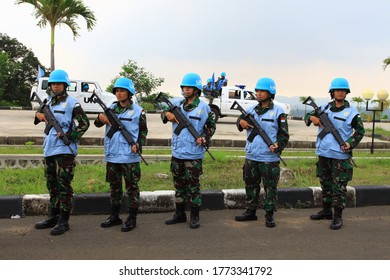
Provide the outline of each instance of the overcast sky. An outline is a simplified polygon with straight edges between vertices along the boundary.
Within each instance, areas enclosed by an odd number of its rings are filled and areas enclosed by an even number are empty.
[[[74,41],[70,30],[66,25],[56,29],[56,68],[66,70],[71,78],[97,80],[104,89],[120,71],[122,65],[131,59],[156,76],[165,78],[165,82],[158,90],[177,95],[180,91],[179,86],[184,73],[195,72],[201,75],[204,84],[214,71],[217,78],[222,71],[226,72],[230,84],[245,84],[252,90],[259,77],[271,77],[276,81],[277,95],[292,96],[326,96],[331,80],[336,77],[344,77],[349,80],[351,89],[350,97],[359,96],[365,88],[371,88],[376,92],[382,88],[390,90],[390,69],[383,71],[383,60],[390,55],[390,0],[328,0],[324,1],[304,0],[242,0],[238,1],[204,0],[113,0],[109,1],[85,0],[86,5],[95,12],[97,24],[92,32],[87,32],[85,22],[80,20],[80,36]],[[32,15],[33,9],[29,4],[15,5],[13,0],[1,0],[0,31],[17,40],[32,50],[44,66],[50,67],[50,28],[41,29],[36,25],[37,21]]]

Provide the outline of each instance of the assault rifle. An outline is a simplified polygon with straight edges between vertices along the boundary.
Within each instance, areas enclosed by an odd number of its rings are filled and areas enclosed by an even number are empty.
[[[250,134],[247,139],[250,142],[252,142],[255,136],[260,135],[261,137],[268,146],[269,147],[273,145],[274,144],[272,141],[260,125],[254,118],[251,114],[248,114],[242,106],[236,101],[232,104],[232,105],[230,109],[233,110],[238,110],[244,115],[244,119],[251,125],[253,126],[252,130]],[[286,166],[287,166],[286,162],[282,159],[281,154],[281,152],[277,149],[275,149],[274,152],[279,158],[282,163]]]
[[[340,146],[341,147],[345,148],[347,147],[344,140],[342,138],[337,130],[333,125],[328,116],[326,112],[319,107],[317,105],[311,97],[309,96],[303,103],[304,105],[308,105],[313,107],[319,118],[323,126],[322,130],[318,135],[319,138],[322,139],[329,133],[331,133],[334,137]],[[353,166],[357,167],[356,163],[355,162],[352,157],[351,152],[348,152],[347,154]]]
[[[169,107],[172,112],[175,116],[179,123],[174,132],[177,135],[179,135],[182,129],[187,128],[196,141],[200,136],[190,122],[181,111],[180,107],[173,105],[169,99],[165,96],[163,92],[160,92],[158,96],[156,97],[155,101],[162,101],[166,103]],[[206,142],[202,142],[202,145],[213,160],[215,160],[215,157],[210,153],[208,143]]]
[[[44,132],[47,136],[52,127],[53,128],[54,128],[59,135],[59,137],[69,149],[72,154],[75,155],[75,153],[71,147],[70,145],[71,143],[70,139],[69,139],[65,133],[57,120],[47,104],[47,100],[46,98],[43,102],[38,96],[35,91],[31,96],[30,101],[37,101],[40,106],[40,108],[44,114],[47,122]]]
[[[111,127],[107,134],[107,138],[108,137],[111,139],[114,133],[118,131],[120,131],[123,136],[130,146],[131,146],[135,145],[137,148],[137,152],[140,157],[146,166],[148,164],[142,155],[140,150],[137,145],[137,144],[133,139],[131,135],[126,129],[126,128],[122,123],[116,114],[112,109],[107,107],[103,101],[97,96],[95,92],[91,95],[90,99],[94,102],[98,103],[102,108],[108,119],[110,123]]]

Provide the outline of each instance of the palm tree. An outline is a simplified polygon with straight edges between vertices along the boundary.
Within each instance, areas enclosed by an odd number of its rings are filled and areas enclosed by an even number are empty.
[[[387,58],[383,61],[384,65],[383,64],[383,68],[385,71],[388,65],[389,67],[390,63],[390,57]]]
[[[39,20],[37,24],[40,28],[44,28],[49,23],[51,30],[51,72],[55,69],[54,51],[55,33],[55,28],[57,25],[64,24],[70,28],[73,34],[74,41],[79,35],[78,31],[80,28],[75,20],[80,16],[84,18],[86,22],[88,31],[92,30],[96,22],[94,13],[86,6],[84,4],[82,0],[18,0],[14,3],[18,5],[26,2],[34,6],[34,17]]]
[[[299,100],[302,104],[308,97],[309,96],[300,96],[299,99]],[[305,105],[304,109],[305,107],[304,115],[305,117],[306,113],[306,105],[307,107],[306,103]],[[315,100],[312,96],[312,100],[315,101]]]
[[[358,108],[358,111],[361,112],[361,106],[363,102],[364,104],[364,99],[361,97],[353,97],[351,100],[351,102],[356,103]]]

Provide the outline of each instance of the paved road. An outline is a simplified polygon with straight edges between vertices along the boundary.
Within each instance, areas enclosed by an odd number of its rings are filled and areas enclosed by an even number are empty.
[[[215,260],[259,260],[263,259],[274,260],[336,260],[340,259],[359,260],[363,259],[374,260],[390,260],[390,206],[369,206],[371,207],[348,208],[344,214],[345,225],[340,231],[329,230],[329,221],[311,221],[308,217],[315,209],[279,209],[275,216],[277,225],[274,229],[264,227],[263,212],[259,211],[259,221],[240,223],[233,220],[234,215],[240,214],[242,210],[201,211],[201,227],[196,230],[190,229],[187,223],[168,226],[164,224],[164,220],[171,217],[172,213],[139,214],[138,225],[134,231],[126,233],[121,232],[119,226],[104,230],[98,226],[107,216],[93,215],[72,216],[70,222],[71,230],[60,236],[51,236],[48,230],[36,230],[32,226],[43,217],[37,216],[30,216],[19,219],[0,219],[0,230],[1,242],[0,259],[15,260],[31,260],[36,259],[59,260],[63,259],[80,260],[87,259],[108,260],[112,259],[143,260],[159,259],[164,260]]]
[[[43,124],[34,125],[33,122],[35,112],[26,110],[0,110],[0,136],[37,136],[42,137],[44,126]],[[307,127],[303,121],[293,120],[289,120],[290,141],[315,141],[316,138],[317,128],[313,126]],[[236,129],[235,124],[236,118],[227,117],[219,120],[217,124],[217,131],[213,138],[214,139],[224,139],[245,140],[245,133],[241,133]],[[167,139],[171,138],[171,126],[168,124],[162,124],[159,114],[147,114],[148,126],[149,130],[148,137],[149,139],[158,138]],[[89,115],[91,122],[91,126],[84,136],[87,137],[103,137],[104,132],[104,128],[96,128],[93,124],[96,115]],[[390,131],[390,123],[381,123],[376,125],[376,128],[380,126]],[[364,137],[363,142],[371,142],[371,137]],[[382,142],[376,139],[375,142]],[[366,127],[372,127],[367,124]]]

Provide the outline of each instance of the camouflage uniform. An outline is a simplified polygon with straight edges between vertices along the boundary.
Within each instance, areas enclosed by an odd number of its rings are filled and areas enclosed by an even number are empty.
[[[277,209],[277,185],[279,180],[280,172],[279,162],[259,162],[253,161],[246,159],[243,168],[243,179],[245,183],[246,196],[247,208],[249,209],[256,210],[259,205],[260,185],[263,181],[264,190],[266,195],[264,202],[264,210],[267,212],[273,211],[274,213]]]
[[[189,202],[191,206],[199,207],[201,203],[200,187],[199,178],[202,173],[202,159],[193,159],[189,160],[172,157],[170,169],[172,173],[174,186],[176,190],[175,195],[177,205],[178,204]],[[209,113],[204,129],[200,136],[205,138],[207,142],[213,135],[216,129],[216,125],[211,113]],[[186,111],[192,111],[197,107],[200,101],[199,97],[196,97],[192,104],[184,104],[183,109]],[[161,116],[164,123],[166,123],[165,113],[170,110],[164,110]]]
[[[347,189],[346,189],[348,182],[352,179],[353,173],[353,167],[349,159],[338,159],[321,156],[320,155],[316,167],[317,177],[319,177],[322,190],[323,200],[324,205],[331,205],[336,208],[344,209],[346,206],[346,197]],[[351,150],[357,146],[363,137],[365,132],[362,120],[359,114],[353,118],[351,125],[355,132],[345,141],[350,144]],[[329,103],[331,112],[340,112],[350,107],[349,101],[344,100],[344,106],[336,107],[335,102]],[[313,116],[318,117],[316,111],[313,111],[306,114],[304,119],[307,126],[311,125],[310,117]]]
[[[122,185],[122,176],[123,176],[126,188],[126,193],[128,196],[128,208],[139,208],[140,204],[140,192],[139,183],[141,176],[140,162],[128,163],[117,163],[107,162],[106,171],[106,180],[110,185],[110,199],[111,207],[119,210],[120,208],[123,194]],[[139,136],[137,142],[141,151],[146,142],[146,137],[148,132],[146,116],[143,111],[139,119]],[[130,100],[127,107],[121,107],[118,103],[113,109],[116,114],[120,114],[128,110],[132,110],[133,102]],[[95,121],[95,126],[100,127],[104,125],[98,118]]]
[[[49,192],[50,198],[49,208],[53,209],[58,209],[70,212],[72,208],[72,204],[73,190],[71,186],[71,183],[74,177],[75,160],[75,156],[70,154],[63,154],[65,155],[60,155],[48,157],[44,158],[44,173],[47,180],[47,188]]]
[[[126,188],[126,193],[128,196],[128,208],[139,208],[140,204],[140,192],[139,183],[141,175],[140,163],[119,164],[107,162],[106,171],[106,180],[110,185],[110,202],[113,207],[120,207],[122,199],[123,194],[122,185],[122,177],[123,175]]]
[[[76,164],[75,159],[75,155],[71,154],[59,154],[54,156],[44,157],[44,173],[47,180],[47,186],[50,196],[50,203],[49,207],[52,209],[59,209],[69,213],[72,208],[72,204],[73,190],[71,185],[74,175],[74,169]],[[78,106],[73,109],[73,119],[77,119],[78,125],[74,130],[66,132],[71,142],[77,142],[87,130],[89,127],[89,120],[81,106]],[[59,97],[55,96],[50,100],[50,105],[56,105],[66,100],[68,94],[66,93]],[[35,118],[34,124],[39,123],[39,119]],[[42,113],[41,108],[38,112]]]
[[[200,207],[201,205],[201,198],[200,185],[199,178],[202,173],[202,159],[192,160],[182,160],[172,157],[171,161],[170,170],[173,176],[173,181],[176,192],[175,193],[176,200],[175,202],[180,204],[187,203],[188,200],[191,206]]]
[[[266,196],[264,202],[264,210],[267,212],[275,212],[277,209],[277,185],[279,180],[280,172],[279,161],[273,162],[263,162],[246,159],[243,168],[243,179],[245,183],[247,209],[254,213],[259,205],[260,185],[262,181]],[[279,147],[278,150],[282,151],[287,145],[289,138],[287,119],[286,114],[283,113],[278,116],[278,123],[277,142]],[[259,116],[263,115],[274,108],[274,104],[271,99],[268,107],[261,107],[260,102],[254,109]],[[239,131],[244,131],[239,122],[246,117],[242,114],[237,121],[237,127]]]

